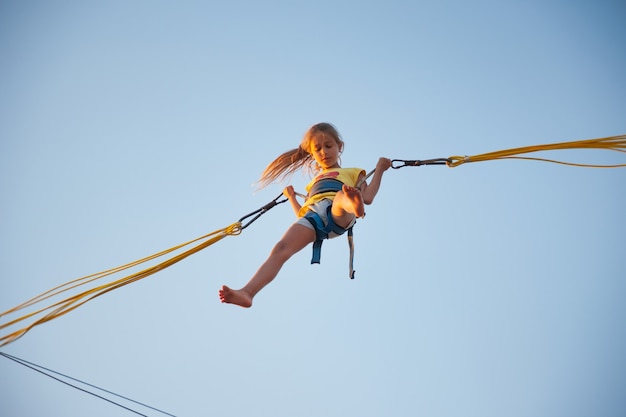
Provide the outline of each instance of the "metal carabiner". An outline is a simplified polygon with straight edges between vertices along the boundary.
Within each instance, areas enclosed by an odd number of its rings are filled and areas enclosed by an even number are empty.
[[[289,200],[286,198],[279,200],[283,194],[281,193],[273,200],[259,209],[252,212],[242,217],[238,220],[240,223],[244,220],[252,216],[257,215],[251,219],[241,227],[241,231],[247,227],[260,217],[260,216],[264,214],[272,208],[277,205]]]
[[[411,166],[434,165],[446,165],[452,161],[448,158],[434,158],[436,159],[420,160],[404,160],[396,159],[392,160],[392,169],[398,169],[407,166]],[[398,163],[402,163],[401,165],[393,164],[397,162]]]
[[[414,162],[419,162],[417,161],[411,161],[407,160],[393,159],[391,162],[391,168],[396,169],[398,169],[407,166],[414,166]],[[396,163],[402,163],[401,165],[397,165]]]

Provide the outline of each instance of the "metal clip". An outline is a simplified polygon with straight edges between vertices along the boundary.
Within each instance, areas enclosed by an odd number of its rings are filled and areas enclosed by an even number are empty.
[[[277,205],[289,200],[286,198],[279,200],[282,195],[282,193],[273,200],[259,209],[248,214],[240,218],[239,221],[240,223],[244,220],[252,216],[257,215],[251,219],[241,227],[241,231],[247,227],[260,217],[260,216],[264,214],[272,208]]]
[[[398,169],[407,166],[411,166],[434,165],[446,165],[452,161],[448,158],[434,158],[436,159],[420,160],[404,160],[396,159],[392,160],[392,169]],[[401,163],[401,165],[395,164],[396,163]]]

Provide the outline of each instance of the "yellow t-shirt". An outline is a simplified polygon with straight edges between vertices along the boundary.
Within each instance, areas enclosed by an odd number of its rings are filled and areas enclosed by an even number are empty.
[[[340,182],[349,186],[356,186],[358,179],[361,174],[365,175],[365,170],[358,168],[333,168],[322,171],[304,188],[308,193],[318,181],[325,179],[330,179],[340,181]],[[335,191],[330,191],[307,196],[307,199],[298,213],[300,217],[304,216],[308,210],[310,205],[314,204],[324,199],[334,199],[337,192]]]

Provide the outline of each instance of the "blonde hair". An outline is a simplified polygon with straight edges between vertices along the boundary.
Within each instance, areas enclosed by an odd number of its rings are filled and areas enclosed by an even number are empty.
[[[328,137],[336,141],[340,151],[343,151],[344,143],[336,127],[329,123],[319,123],[310,127],[305,134],[298,148],[293,149],[283,153],[266,167],[261,176],[258,182],[260,189],[275,181],[280,181],[290,176],[297,171],[301,169],[305,169],[312,174],[318,172],[320,169],[310,152],[312,138]]]

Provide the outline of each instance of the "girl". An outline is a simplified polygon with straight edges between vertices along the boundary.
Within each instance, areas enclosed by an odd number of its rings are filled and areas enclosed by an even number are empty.
[[[307,168],[312,172],[320,172],[306,187],[307,198],[303,205],[298,202],[293,187],[288,185],[283,191],[299,219],[286,232],[279,242],[275,245],[268,258],[246,285],[237,291],[224,284],[218,294],[221,302],[234,304],[244,307],[250,307],[254,297],[260,290],[274,279],[285,262],[293,255],[310,243],[320,241],[320,228],[323,237],[333,238],[351,227],[356,219],[365,216],[364,204],[371,204],[379,189],[383,173],[392,165],[389,158],[379,158],[371,183],[360,182],[366,175],[364,170],[357,168],[340,168],[340,158],[344,144],[336,128],[328,123],[319,123],[311,127],[306,133],[299,147],[284,153],[271,163],[264,171],[259,182],[262,188],[275,180],[280,180],[302,168]]]

